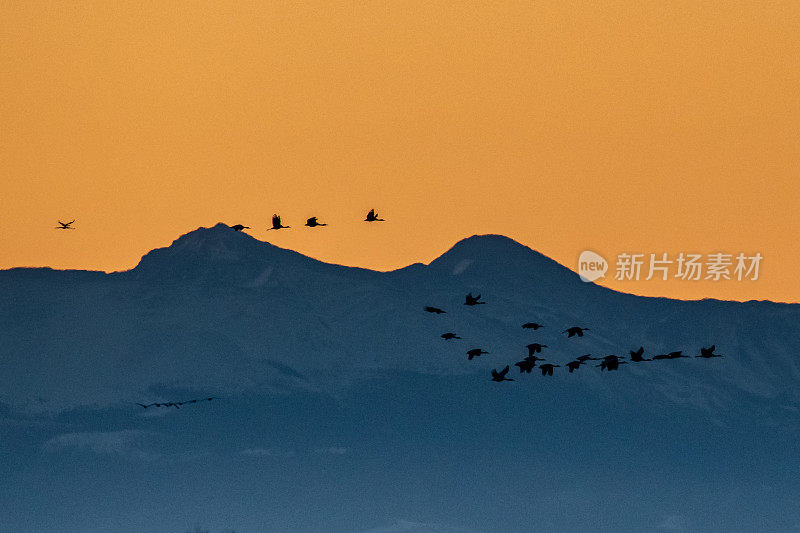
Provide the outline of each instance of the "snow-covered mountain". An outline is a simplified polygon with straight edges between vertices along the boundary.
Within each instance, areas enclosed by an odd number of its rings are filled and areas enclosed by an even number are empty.
[[[564,362],[583,353],[622,354],[641,345],[651,354],[680,349],[694,356],[701,346],[716,344],[726,359],[663,362],[624,369],[638,381],[677,400],[703,405],[720,404],[734,391],[760,398],[775,398],[783,394],[792,402],[800,401],[800,372],[795,354],[800,353],[800,306],[765,302],[679,301],[631,296],[580,281],[575,273],[542,255],[507,238],[494,235],[476,236],[463,240],[429,265],[417,264],[387,273],[327,264],[261,241],[220,224],[185,234],[168,247],[151,251],[130,271],[110,274],[42,269],[14,269],[0,273],[3,372],[0,381],[0,400],[18,408],[56,410],[79,406],[106,406],[147,396],[151,387],[172,386],[209,388],[224,395],[252,388],[297,386],[328,390],[351,378],[389,370],[442,374],[488,374],[489,369],[521,359],[529,342],[548,344],[551,361]],[[588,369],[567,377],[601,387],[603,375]],[[567,339],[560,331],[576,323],[592,329],[583,339]],[[480,293],[489,304],[470,308],[461,304],[467,291]],[[483,347],[492,354],[467,363],[464,352],[471,347]],[[547,325],[537,332],[521,329],[521,324],[532,319]],[[456,331],[464,340],[445,343],[439,336],[446,331]],[[446,309],[444,316],[422,312],[425,304]]]
[[[218,225],[184,234],[168,247],[151,251],[130,271],[115,273],[18,268],[0,272],[0,429],[5,447],[1,470],[19,489],[0,497],[9,512],[0,530],[176,531],[197,519],[246,531],[423,531],[635,530],[660,529],[715,530],[786,530],[800,524],[800,510],[785,511],[797,495],[795,444],[800,404],[800,305],[767,302],[683,301],[626,295],[580,280],[577,274],[542,255],[503,236],[489,235],[466,238],[428,265],[416,264],[387,273],[327,264]],[[547,360],[562,364],[581,354],[621,354],[644,345],[647,355],[681,349],[690,356],[715,343],[723,358],[630,363],[611,373],[584,366],[571,375],[560,367],[554,376],[519,375],[514,367],[530,342],[542,342]],[[103,490],[113,501],[69,497],[54,505],[54,494],[34,488],[44,483],[67,490],[54,478],[70,471],[78,490]],[[133,404],[212,395],[223,399],[178,410],[143,410]],[[512,364],[514,383],[491,383],[488,371]],[[177,485],[185,492],[173,500],[180,515],[171,515],[161,503]],[[584,338],[566,338],[561,331],[573,324],[591,328]],[[466,292],[480,293],[487,305],[463,306]],[[465,351],[478,346],[491,353],[468,362]],[[680,491],[713,507],[685,504]],[[536,332],[520,328],[527,320],[546,324]],[[426,304],[446,309],[446,315],[424,313]],[[455,331],[463,339],[444,342],[441,333]],[[131,504],[125,495],[146,492]]]

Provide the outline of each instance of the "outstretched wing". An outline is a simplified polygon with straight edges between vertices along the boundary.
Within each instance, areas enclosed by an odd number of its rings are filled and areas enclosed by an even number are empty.
[[[499,374],[496,369],[493,369],[491,372],[491,373],[494,378],[498,378],[502,377],[502,374]]]
[[[509,371],[509,367],[507,364],[505,367],[500,373],[501,376],[505,376],[508,372]]]

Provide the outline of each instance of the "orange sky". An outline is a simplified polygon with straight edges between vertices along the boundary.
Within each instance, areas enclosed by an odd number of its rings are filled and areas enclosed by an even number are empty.
[[[760,252],[764,257],[758,282],[614,281],[612,271],[604,284],[628,292],[686,298],[800,300],[798,157],[800,153],[800,5],[796,2],[572,2],[561,0],[542,2],[158,2],[2,2],[0,12],[0,265],[117,270],[131,268],[145,252],[197,227],[222,222],[254,225],[253,236],[329,261],[385,270],[435,258],[461,236],[501,232],[575,269],[580,251],[594,249],[613,262],[619,252]],[[282,232],[265,232],[273,211],[295,228]],[[371,206],[390,220],[380,225],[359,222]],[[301,226],[312,214],[331,225],[317,232]],[[52,229],[58,218],[79,220],[71,233]]]

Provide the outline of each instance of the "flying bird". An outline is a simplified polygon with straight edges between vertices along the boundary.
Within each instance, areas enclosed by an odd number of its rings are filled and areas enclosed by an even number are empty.
[[[152,405],[157,405],[155,404],[143,404],[136,402],[135,403],[145,409]]]
[[[527,358],[514,364],[520,368],[520,373],[531,373],[532,369],[535,367],[536,361],[535,359]]]
[[[481,295],[480,294],[476,296],[473,297],[471,293],[470,293],[466,295],[466,300],[464,305],[471,306],[482,304],[484,304],[487,302],[483,302],[479,301],[481,297]]]
[[[544,327],[543,325],[533,322],[529,322],[522,325],[522,328],[526,329],[530,329],[537,330],[542,327]]]
[[[632,362],[638,362],[649,361],[652,359],[644,358],[642,357],[644,352],[644,348],[640,347],[638,350],[634,351],[630,351],[630,358]]]
[[[488,354],[490,352],[485,351],[480,348],[476,348],[470,350],[466,352],[468,356],[468,360],[472,360],[475,357],[480,356],[484,354]]]
[[[457,339],[461,339],[461,337],[457,336],[455,333],[449,332],[448,333],[442,334],[441,337],[446,340]]]
[[[291,228],[288,226],[283,226],[281,222],[281,218],[278,214],[273,214],[272,219],[272,227],[267,229],[270,230],[277,230],[287,228]]]
[[[509,370],[509,366],[507,365],[503,370],[499,372],[495,369],[491,370],[492,377],[492,381],[500,382],[505,381],[514,381],[513,379],[505,377]]]
[[[75,221],[75,220],[66,223],[62,222],[59,219],[58,224],[60,225],[55,228],[56,229],[66,230],[71,229],[76,229],[71,227],[71,226]]]
[[[547,363],[549,364],[544,364],[539,366],[540,370],[541,368],[542,376],[548,375],[552,377],[554,368],[562,366],[560,365],[555,365],[551,364]]]
[[[545,358],[541,358],[535,355],[530,354],[524,359],[529,360],[535,363],[537,361],[543,361],[547,360]]]
[[[615,355],[610,355],[602,358],[601,362],[599,366],[601,370],[606,370],[610,371],[617,370],[620,364],[627,364],[621,361],[621,358]]]
[[[615,355],[608,355],[610,356],[603,357],[599,366],[601,370],[607,370],[609,371],[618,370],[620,364],[628,364],[620,359],[623,359]]]
[[[588,328],[583,328],[575,326],[573,326],[562,332],[562,333],[566,333],[568,334],[568,338],[571,337],[575,336],[582,337],[584,331],[588,331],[590,329]]]
[[[697,358],[704,358],[723,357],[723,355],[714,353],[715,345],[712,345],[710,348],[701,347],[700,351],[701,351],[700,355],[694,356]]]
[[[307,219],[305,226],[312,227],[323,226],[327,226],[327,224],[318,222],[317,217],[312,217]]]
[[[680,351],[674,351],[667,354],[669,360],[670,359],[685,358],[689,358],[689,356],[685,355],[682,354],[682,350]]]
[[[239,232],[243,230],[244,229],[250,229],[250,227],[242,225],[243,224],[237,224],[231,227],[234,231]]]
[[[431,313],[440,314],[447,313],[443,310],[435,307],[430,306],[426,306],[424,309],[425,311]]]
[[[577,360],[570,362],[566,364],[566,366],[569,370],[570,373],[577,369],[583,364],[585,363],[585,361]]]
[[[628,364],[624,361],[615,361],[611,362],[603,360],[599,365],[595,365],[600,367],[601,370],[607,370],[609,371],[618,370],[620,364]]]
[[[576,356],[576,360],[582,362],[582,363],[591,360],[598,360],[600,359],[591,357],[591,354],[587,354],[577,357]]]
[[[367,215],[365,221],[369,222],[380,221],[384,221],[384,219],[378,218],[378,216],[374,209],[371,209]]]
[[[528,350],[529,355],[532,355],[537,353],[541,353],[543,347],[544,348],[549,346],[537,343],[532,343],[525,346]]]

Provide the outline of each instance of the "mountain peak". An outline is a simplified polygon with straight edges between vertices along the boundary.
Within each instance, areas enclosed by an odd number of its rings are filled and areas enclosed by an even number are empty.
[[[568,268],[540,253],[508,237],[495,234],[473,235],[461,240],[439,257],[430,263],[431,268],[447,271],[451,275],[465,277],[477,276],[482,277],[488,276],[492,279],[513,279],[520,282],[550,287],[563,286],[578,286],[582,285],[577,274]]]
[[[263,261],[266,257],[282,252],[289,253],[289,251],[258,240],[243,232],[234,231],[230,226],[220,222],[211,227],[200,227],[181,236],[175,240],[167,247],[154,249],[143,256],[139,263],[131,272],[140,275],[170,278],[176,276],[180,278],[195,277],[201,273],[208,273],[209,269],[215,271],[217,275],[223,276],[227,271],[243,267],[254,260]]]
[[[528,262],[533,261],[546,261],[562,267],[542,254],[506,236],[495,234],[482,234],[465,238],[459,241],[443,254],[432,262],[430,266],[444,266],[456,261],[468,260],[492,263],[499,261],[505,263],[511,260]]]
[[[508,237],[498,234],[477,234],[460,240],[446,253],[457,252],[461,253],[468,252],[515,253],[519,253],[536,252],[524,245]]]
[[[200,227],[181,236],[166,247],[153,250],[144,255],[137,266],[129,272],[133,277],[166,280],[235,285],[263,285],[263,280],[269,278],[271,282],[294,280],[308,280],[325,272],[339,275],[343,272],[374,272],[362,269],[324,263],[293,250],[279,247],[257,239],[243,231],[236,231],[225,223],[218,223],[211,227]]]

